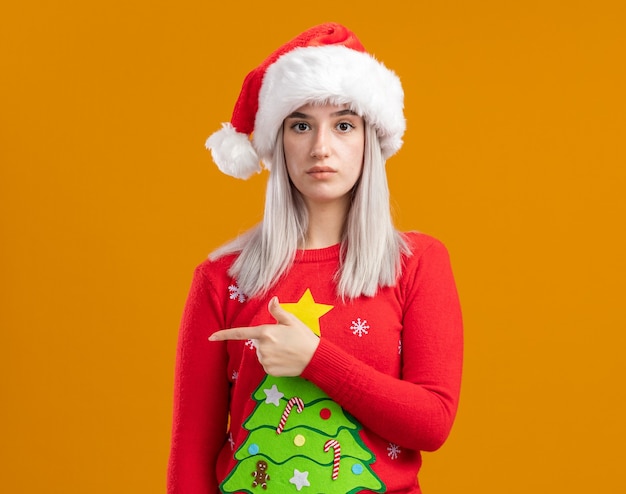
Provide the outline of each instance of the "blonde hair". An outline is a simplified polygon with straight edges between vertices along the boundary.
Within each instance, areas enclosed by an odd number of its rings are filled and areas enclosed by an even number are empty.
[[[393,225],[390,209],[389,192],[384,160],[376,131],[372,125],[366,125],[363,171],[352,192],[352,199],[345,223],[341,245],[340,267],[336,275],[337,294],[343,299],[375,295],[379,288],[394,285],[402,269],[402,255],[410,252],[401,234]],[[261,223],[241,236],[214,251],[209,257],[215,259],[231,253],[239,253],[228,273],[236,279],[241,291],[250,297],[265,295],[293,264],[299,244],[303,244],[308,224],[307,210],[301,194],[292,184],[288,175],[282,144],[283,135],[282,127],[278,133],[266,190],[264,217]]]

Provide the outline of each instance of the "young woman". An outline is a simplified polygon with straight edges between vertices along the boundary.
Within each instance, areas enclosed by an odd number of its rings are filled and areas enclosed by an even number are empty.
[[[400,148],[405,127],[402,88],[396,75],[367,53],[355,35],[340,24],[325,24],[311,28],[274,52],[246,78],[230,122],[206,141],[220,170],[242,179],[259,170],[259,159],[270,169],[262,224],[215,252],[196,269],[180,329],[176,371],[173,432],[168,478],[169,494],[262,492],[277,493],[303,492],[336,494],[363,492],[421,493],[417,476],[421,463],[420,451],[437,450],[447,438],[456,413],[460,387],[462,352],[462,324],[459,303],[446,248],[426,234],[397,232],[390,217],[385,161]]]

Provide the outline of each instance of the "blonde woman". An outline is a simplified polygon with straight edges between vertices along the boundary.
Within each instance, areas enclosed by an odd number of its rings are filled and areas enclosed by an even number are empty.
[[[264,218],[257,227],[219,249],[196,269],[181,324],[177,356],[172,443],[168,477],[169,494],[264,492],[354,493],[359,492],[421,493],[418,480],[422,451],[436,451],[448,437],[457,410],[462,366],[462,321],[458,298],[446,248],[427,234],[397,232],[391,220],[385,163],[401,146],[405,128],[402,85],[395,74],[366,52],[356,35],[343,26],[330,23],[311,28],[279,48],[247,76],[230,121],[206,141],[216,163],[223,172],[244,179],[261,170],[259,161],[269,170]]]

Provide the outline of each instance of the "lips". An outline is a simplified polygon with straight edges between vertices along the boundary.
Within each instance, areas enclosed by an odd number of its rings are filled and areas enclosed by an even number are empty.
[[[315,166],[311,168],[305,173],[310,174],[317,174],[334,173],[337,171],[336,170],[330,167],[326,166]]]

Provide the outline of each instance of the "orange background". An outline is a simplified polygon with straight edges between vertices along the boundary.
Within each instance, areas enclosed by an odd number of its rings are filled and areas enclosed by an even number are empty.
[[[625,319],[626,11],[622,1],[493,1],[286,2],[132,1],[24,0],[0,6],[0,256],[1,490],[13,493],[163,493],[169,438],[174,354],[177,328],[193,267],[214,247],[260,220],[266,174],[244,183],[218,174],[202,143],[229,116],[244,75],[272,50],[308,26],[331,19],[355,29],[369,50],[399,74],[406,90],[406,145],[388,166],[398,226],[427,232],[444,240],[451,252],[466,321],[466,360],[463,393],[458,419],[449,441],[438,453],[426,455],[422,481],[426,494],[473,492],[483,494],[625,492]]]

